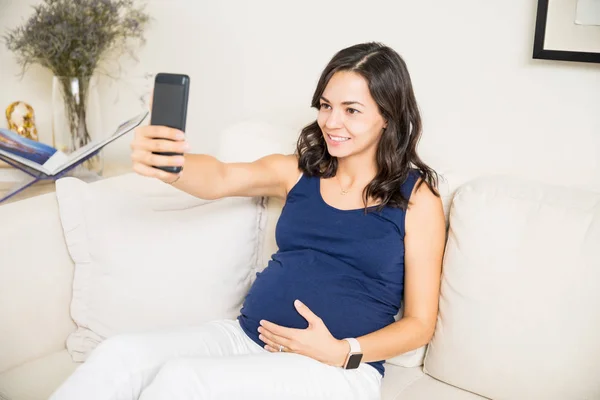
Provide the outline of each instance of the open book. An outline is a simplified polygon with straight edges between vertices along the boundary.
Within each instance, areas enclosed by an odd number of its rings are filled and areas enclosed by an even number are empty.
[[[102,139],[93,141],[68,155],[50,146],[24,137],[14,132],[0,127],[0,158],[12,165],[26,167],[42,173],[50,177],[57,175],[66,170],[84,161],[96,153],[108,144],[127,133],[142,123],[148,114],[147,110],[119,125],[115,132],[111,135]]]

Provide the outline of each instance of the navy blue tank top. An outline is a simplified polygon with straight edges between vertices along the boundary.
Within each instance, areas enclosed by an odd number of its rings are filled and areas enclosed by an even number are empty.
[[[293,306],[294,299],[299,299],[321,318],[333,336],[338,339],[363,336],[393,323],[402,301],[404,284],[404,257],[405,211],[399,208],[386,207],[379,211],[374,207],[365,215],[364,209],[342,210],[332,207],[323,200],[320,190],[320,178],[303,175],[290,191],[276,226],[276,241],[279,249],[272,257],[265,269],[258,273],[255,281],[248,293],[238,318],[245,333],[262,348],[265,344],[258,337],[259,320],[263,319],[282,326],[304,329],[309,325]],[[409,198],[419,174],[413,169],[401,189],[405,198]],[[370,363],[384,376],[384,360]]]

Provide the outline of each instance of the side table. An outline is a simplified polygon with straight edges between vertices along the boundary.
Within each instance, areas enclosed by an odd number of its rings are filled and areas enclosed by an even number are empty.
[[[0,203],[0,207],[6,204],[47,193],[54,192],[55,188],[55,182],[50,180],[46,181],[42,181],[38,182]],[[95,178],[95,180],[107,178],[127,173],[133,172],[131,164],[119,163],[106,163],[103,170],[102,176]],[[0,194],[8,190],[12,183],[0,182]],[[5,174],[9,168],[0,168],[0,177],[4,171]]]

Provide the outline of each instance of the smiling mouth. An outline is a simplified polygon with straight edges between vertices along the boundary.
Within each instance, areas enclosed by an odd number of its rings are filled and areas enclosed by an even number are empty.
[[[333,136],[328,134],[329,139],[335,142],[344,142],[350,140],[350,138],[346,137],[337,136]]]

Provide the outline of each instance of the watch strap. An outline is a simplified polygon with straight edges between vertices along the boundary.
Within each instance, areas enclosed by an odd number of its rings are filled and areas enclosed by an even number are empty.
[[[342,339],[346,341],[350,344],[350,353],[362,353],[361,347],[359,342],[357,339],[353,338],[344,338],[346,339]]]

